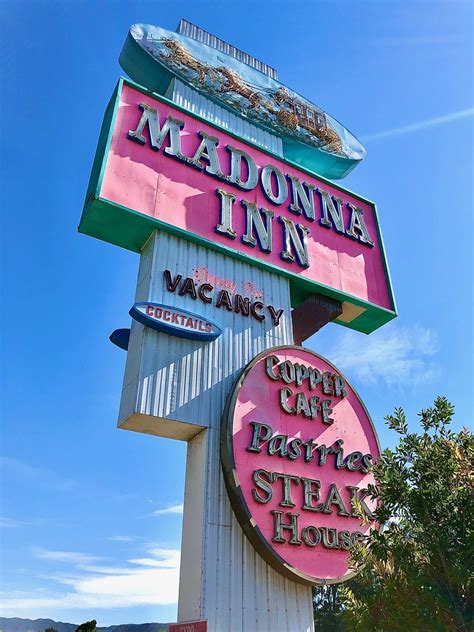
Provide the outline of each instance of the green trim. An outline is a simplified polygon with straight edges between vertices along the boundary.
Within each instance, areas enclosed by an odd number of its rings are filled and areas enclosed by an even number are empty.
[[[124,248],[139,253],[154,230],[162,230],[219,252],[254,266],[288,278],[291,282],[290,287],[292,307],[296,307],[314,293],[320,293],[335,299],[353,304],[364,308],[366,311],[349,323],[334,321],[343,326],[368,334],[391,320],[397,316],[389,269],[386,258],[376,205],[359,195],[355,194],[340,186],[237,135],[177,105],[170,100],[154,93],[124,78],[120,78],[105,112],[95,156],[83,211],[78,230],[83,233]],[[211,126],[272,157],[326,183],[335,188],[371,205],[374,210],[375,223],[378,235],[388,290],[393,310],[389,310],[327,286],[301,277],[296,274],[213,241],[99,197],[122,92],[123,85],[128,85],[132,88]]]
[[[124,79],[120,78],[117,84],[116,89],[116,100],[113,107],[111,114],[110,127],[107,137],[106,143],[104,151],[104,155],[105,159],[103,161],[98,180],[97,189],[96,193],[99,195],[101,190],[106,166],[111,144],[117,116],[119,108],[123,85],[123,80]],[[111,104],[109,101],[109,108]]]
[[[159,94],[165,93],[173,78],[178,76],[164,65],[158,62],[138,44],[129,31],[122,50],[119,56],[119,63],[123,70],[129,75],[135,77],[138,82],[142,82],[144,86],[152,80],[154,84],[151,88]]]
[[[120,78],[109,101],[104,115],[97,145],[83,209],[80,225],[84,219],[90,202],[98,197],[101,189],[108,157],[116,119],[119,107],[123,84],[123,78]]]
[[[385,275],[387,282],[387,286],[389,294],[390,301],[392,305],[394,313],[397,313],[397,307],[395,298],[393,290],[392,280],[386,252],[385,244],[379,220],[378,209],[375,203],[373,205],[376,222],[376,227],[380,246],[382,254],[382,260],[384,267]]]

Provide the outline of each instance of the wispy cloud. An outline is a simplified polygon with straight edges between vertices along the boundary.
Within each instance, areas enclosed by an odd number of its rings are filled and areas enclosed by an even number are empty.
[[[438,34],[401,35],[397,36],[386,36],[375,38],[369,42],[367,42],[377,46],[386,45],[393,45],[399,47],[403,45],[426,45],[430,46],[434,45],[451,44],[451,45],[467,41],[469,37],[467,33],[449,34]]]
[[[141,566],[150,566],[158,568],[172,568],[179,567],[180,553],[178,550],[172,550],[163,548],[151,547],[146,551],[153,557],[133,559],[129,559],[129,563],[135,564]]]
[[[2,456],[0,459],[0,467],[2,471],[2,478],[6,480],[11,477],[18,481],[34,482],[35,486],[62,491],[70,491],[75,485],[75,481],[57,473],[49,468],[34,465],[16,458]]]
[[[411,124],[362,136],[362,140],[365,142],[375,141],[420,131],[429,128],[450,123],[474,116],[474,108],[470,108],[454,112],[441,116],[428,119]]]
[[[175,604],[177,602],[180,552],[174,549],[165,549],[151,546],[145,549],[146,557],[128,560],[124,565],[103,567],[92,565],[86,566],[74,563],[66,576],[57,575],[48,577],[58,584],[56,589],[49,592],[44,590],[39,594],[17,592],[6,592],[0,596],[2,616],[18,616],[18,612],[35,619],[47,610],[53,617],[55,609],[93,609]],[[96,556],[80,554],[90,559]],[[61,591],[60,585],[68,588]]]
[[[9,518],[4,516],[0,516],[0,528],[15,528],[24,526],[29,524],[29,523]]]
[[[40,547],[32,547],[33,556],[39,559],[76,564],[92,562],[102,559],[101,557],[78,552],[66,551],[59,551],[51,550]]]
[[[439,348],[437,333],[430,329],[419,326],[408,328],[401,328],[395,325],[389,325],[382,330],[378,330],[368,337],[355,331],[345,331],[331,348],[326,351],[326,356],[345,372],[353,375],[369,384],[374,384],[381,381],[389,385],[402,385],[409,384],[413,386],[431,380],[439,374],[439,368],[433,359]]]
[[[148,515],[154,515],[177,514],[183,514],[183,505],[184,504],[180,503],[178,504],[174,504],[169,506],[165,508],[158,509],[154,511],[150,514]]]
[[[27,520],[20,520],[4,516],[0,516],[0,528],[16,528],[28,526],[33,527],[38,527],[44,526],[48,523],[44,518],[30,518]]]
[[[132,542],[137,540],[138,538],[135,536],[119,535],[115,535],[107,538],[106,539],[110,541],[123,542]]]

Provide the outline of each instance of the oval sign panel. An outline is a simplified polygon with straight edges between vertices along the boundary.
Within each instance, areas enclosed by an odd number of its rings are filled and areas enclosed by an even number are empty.
[[[166,94],[172,78],[176,77],[218,104],[230,109],[239,116],[280,136],[286,158],[297,162],[324,177],[331,178],[343,178],[365,157],[366,151],[358,139],[346,128],[318,106],[279,82],[247,64],[224,52],[195,39],[148,24],[134,24],[130,29],[118,62],[134,81],[160,94]]]
[[[198,315],[183,309],[159,303],[138,302],[134,304],[129,313],[132,318],[144,325],[165,333],[179,337],[183,337],[203,341],[212,341],[221,335],[222,330],[217,324],[210,320]]]
[[[376,432],[366,409],[359,396],[336,368],[324,358],[302,347],[282,345],[261,353],[247,366],[228,399],[222,425],[221,456],[226,485],[234,511],[249,540],[266,561],[286,577],[307,584],[326,584],[344,581],[355,575],[350,566],[350,550],[355,543],[362,541],[373,526],[374,503],[368,497],[367,486],[376,483],[370,469],[380,454]],[[356,498],[369,521],[363,521],[355,515],[353,503]]]

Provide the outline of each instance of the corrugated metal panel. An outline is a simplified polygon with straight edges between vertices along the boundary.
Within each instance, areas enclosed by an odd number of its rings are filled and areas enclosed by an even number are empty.
[[[183,550],[179,612],[180,619],[207,618],[210,632],[263,632],[277,629],[304,632],[313,630],[311,589],[284,578],[267,565],[249,543],[233,514],[224,484],[219,457],[221,418],[227,396],[242,368],[259,352],[274,345],[292,343],[291,311],[288,280],[170,235],[157,232],[149,241],[141,257],[136,300],[160,302],[181,307],[217,321],[224,329],[223,335],[215,341],[205,344],[166,335],[133,323],[130,348],[128,354],[119,423],[135,412],[156,417],[157,435],[161,417],[191,422],[205,427],[205,444],[201,434],[190,442],[188,453]],[[236,284],[235,291],[248,295],[243,288],[249,282],[263,293],[263,302],[286,311],[276,329],[268,319],[263,322],[195,301],[190,295],[180,296],[165,290],[163,275],[165,268],[184,277],[207,273]],[[202,472],[206,481],[200,506],[196,495],[193,472]],[[198,450],[192,443],[201,441],[203,447],[201,464]],[[218,280],[211,283],[218,288]]]
[[[255,143],[264,148],[269,150],[278,155],[283,157],[282,139],[279,137],[257,126],[250,123],[241,117],[218,105],[191,88],[191,87],[175,78],[171,83],[166,96],[171,99],[177,104],[189,111],[199,115],[229,131],[238,135],[243,138]]]
[[[176,32],[206,44],[231,56],[246,64],[275,79],[279,78],[278,77],[276,69],[233,46],[203,29],[184,19],[181,19],[177,28]]]
[[[226,394],[233,382],[236,371],[243,367],[259,352],[270,346],[292,342],[292,336],[288,282],[280,277],[192,243],[164,233],[156,233],[159,237],[150,240],[142,255],[136,297],[137,301],[161,302],[198,312],[205,317],[219,321],[224,330],[223,335],[214,341],[204,345],[184,339],[163,334],[137,324],[133,321],[130,348],[141,353],[138,391],[136,397],[137,411],[143,414],[182,419],[207,426],[201,409],[215,400],[215,388],[223,384]],[[234,282],[241,293],[247,295],[243,285],[250,282],[264,293],[263,302],[286,310],[278,328],[273,327],[269,318],[262,323],[235,313],[193,300],[188,294],[184,296],[168,292],[164,286],[163,273],[168,268],[172,273],[192,276],[196,269],[201,276],[207,269],[211,275]],[[133,362],[133,371],[127,371],[133,355],[129,351],[124,386],[135,380],[137,364]],[[143,337],[142,346],[136,344],[138,336]],[[152,248],[158,249],[159,242],[159,251],[148,252]]]

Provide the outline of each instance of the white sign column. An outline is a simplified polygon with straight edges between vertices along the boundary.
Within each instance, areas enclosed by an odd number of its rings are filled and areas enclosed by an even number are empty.
[[[171,438],[188,441],[178,616],[179,621],[208,619],[209,632],[263,632],[277,630],[304,632],[313,630],[311,588],[293,582],[277,574],[255,551],[243,533],[232,512],[222,476],[219,448],[221,418],[227,396],[240,372],[257,353],[276,345],[293,343],[289,286],[286,279],[168,234],[155,232],[145,246],[141,255],[136,300],[163,303],[194,312],[217,322],[225,332],[214,341],[206,343],[165,335],[133,321],[119,417],[119,427]],[[236,292],[285,312],[276,327],[268,310],[263,308],[264,322],[215,305],[220,290],[227,290],[232,297]],[[170,270],[172,276],[192,277],[198,285],[205,282],[213,286],[213,303],[206,304],[188,294],[167,291],[163,270]]]

